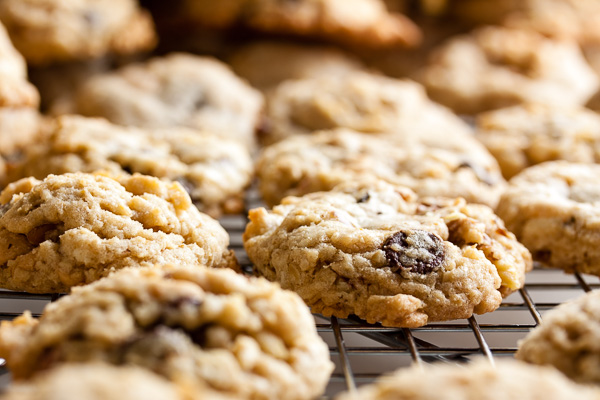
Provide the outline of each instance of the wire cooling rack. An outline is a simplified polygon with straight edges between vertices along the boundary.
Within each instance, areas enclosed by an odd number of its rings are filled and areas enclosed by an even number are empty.
[[[325,318],[315,314],[318,331],[330,348],[331,359],[336,366],[323,398],[330,399],[342,391],[354,390],[359,386],[373,381],[379,376],[402,367],[432,363],[465,363],[476,357],[485,357],[492,363],[500,357],[512,357],[517,348],[517,342],[541,321],[543,314],[548,310],[567,300],[577,297],[590,290],[600,288],[600,283],[597,277],[577,274],[571,275],[558,270],[551,270],[535,266],[533,271],[528,274],[525,287],[507,297],[497,311],[461,320],[430,324],[420,328],[390,328],[369,324],[357,319]],[[26,310],[30,310],[34,315],[40,315],[45,305],[59,296],[0,291],[0,320],[11,320]],[[247,221],[244,215],[226,216],[220,220],[231,236],[231,245],[244,269],[250,273],[252,266],[243,248],[242,237]],[[4,366],[0,366],[0,387],[8,384],[10,375]],[[247,201],[249,208],[260,205],[258,196],[252,190]]]

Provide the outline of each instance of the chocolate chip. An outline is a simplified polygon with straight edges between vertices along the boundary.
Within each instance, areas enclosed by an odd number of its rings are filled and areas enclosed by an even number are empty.
[[[414,230],[406,232],[400,231],[389,237],[385,242],[382,248],[384,250],[388,265],[392,271],[405,270],[409,270],[414,273],[425,274],[432,272],[435,268],[441,265],[444,259],[444,252],[443,241],[436,235],[430,232],[419,230]]]
[[[56,241],[60,235],[60,233],[57,229],[58,225],[54,224],[44,224],[34,228],[26,234],[27,239],[31,244],[36,246],[47,240]]]
[[[366,192],[365,194],[356,200],[358,202],[356,203],[361,203],[366,202],[370,199],[370,195],[369,192]]]

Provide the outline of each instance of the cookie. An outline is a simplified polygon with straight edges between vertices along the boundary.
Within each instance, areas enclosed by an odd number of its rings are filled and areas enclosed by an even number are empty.
[[[524,339],[519,342],[519,347],[515,357],[521,360],[534,364],[552,366],[576,382],[590,384],[600,384],[600,351],[597,344],[600,331],[600,291],[596,290],[569,301],[544,314],[542,323],[530,332]]]
[[[150,49],[157,43],[151,16],[140,8],[137,0],[102,0],[98,1],[80,0],[72,0],[67,2],[60,0],[1,0],[0,5],[0,20],[6,27],[15,46],[25,57],[29,63],[38,65],[59,62],[100,57],[111,53],[124,54]]]
[[[439,106],[428,99],[422,86],[409,80],[400,80],[364,72],[357,72],[339,76],[333,76],[284,82],[267,96],[266,125],[261,130],[261,139],[264,144],[270,144],[289,136],[300,134],[309,134],[315,131],[340,127],[366,133],[379,133],[384,132],[417,136],[434,131],[439,134],[451,135],[456,131],[462,133],[471,131],[466,123],[444,107]]]
[[[274,87],[283,81],[293,79],[302,79],[344,75],[350,72],[365,68],[358,59],[334,47],[304,45],[288,42],[263,41],[252,43],[241,48],[232,55],[229,61],[234,71],[240,76],[246,79],[251,85],[264,91]]]
[[[506,225],[531,252],[534,259],[550,267],[563,269],[568,272],[580,272],[600,276],[600,250],[597,245],[600,228],[597,224],[600,214],[600,189],[597,184],[600,177],[600,164],[590,164],[571,163],[564,161],[551,161],[528,168],[511,179],[507,188],[501,197],[496,211],[500,217],[504,219]]]
[[[577,41],[582,44],[600,42],[600,33],[597,29],[597,25],[600,20],[600,4],[594,0],[461,0],[451,2],[450,12],[459,19],[479,24],[498,24],[530,30],[534,30],[546,36],[558,38],[565,38]]]
[[[370,323],[381,322],[384,326],[419,327],[431,322],[470,317],[474,312],[479,314],[493,311],[501,304],[502,297],[523,286],[525,272],[531,268],[530,255],[487,206],[466,203],[463,199],[435,198],[418,198],[410,189],[371,180],[341,185],[329,192],[318,192],[299,197],[288,197],[270,211],[262,207],[250,210],[248,223],[243,237],[245,249],[257,272],[270,280],[279,282],[283,288],[296,291],[314,312],[344,318],[352,313]]]
[[[309,135],[301,135],[290,137],[263,150],[256,163],[256,172],[259,179],[259,189],[265,202],[271,206],[279,203],[285,196],[292,195],[299,196],[307,193],[330,190],[337,184],[358,179],[381,179],[391,183],[409,187],[422,196],[462,196],[469,201],[495,206],[505,185],[497,163],[487,150],[470,135],[446,135],[446,131],[438,131],[416,137],[409,133],[405,135],[366,135],[348,130],[338,129],[330,131],[323,131]]]
[[[485,145],[498,161],[504,176],[508,179],[528,167],[545,161],[560,160],[591,163],[600,162],[600,116],[596,113],[581,107],[564,108],[547,106],[536,104],[526,104],[483,113],[477,116],[476,125],[477,138]]]
[[[228,270],[172,265],[123,270],[90,285],[73,289],[72,293],[47,306],[39,320],[26,313],[12,322],[3,322],[0,328],[0,353],[5,359],[15,379],[20,380],[62,363],[100,361],[118,365],[134,365],[148,369],[175,383],[207,393],[201,398],[214,398],[219,395],[232,399],[313,399],[323,391],[333,368],[327,347],[317,333],[313,317],[297,295],[263,279],[247,277]]]
[[[335,400],[382,400],[386,399],[409,400],[423,400],[452,399],[475,400],[481,399],[510,400],[514,399],[531,400],[543,399],[554,400],[575,399],[590,400],[600,398],[600,393],[598,389],[576,384],[550,368],[533,366],[507,359],[497,360],[494,365],[482,359],[464,366],[453,364],[428,365],[423,368],[416,367],[401,369],[371,384],[360,387],[356,393],[345,393],[336,397]]]
[[[99,363],[81,363],[65,364],[41,374],[32,381],[19,383],[8,387],[0,399],[5,400],[50,400],[54,399],[71,400],[104,400],[111,399],[134,400],[182,400],[187,399],[176,386],[159,376],[141,368],[133,366],[126,366],[118,367],[98,362]]]
[[[28,177],[9,185],[0,195],[0,287],[35,293],[47,293],[66,292],[73,286],[89,283],[107,275],[111,271],[130,266],[141,266],[158,262],[172,262],[199,263],[214,267],[238,267],[233,253],[227,249],[229,238],[227,232],[213,219],[197,210],[180,184],[142,175],[112,177],[81,173],[51,175],[41,181]]]
[[[449,107],[458,113],[471,114],[528,102],[563,107],[570,107],[584,104],[598,89],[598,78],[584,58],[576,42],[553,40],[533,31],[489,26],[477,29],[469,34],[455,37],[434,50],[427,65],[418,78],[425,86],[432,99]]]
[[[128,65],[114,72],[91,78],[84,84],[75,96],[75,111],[81,115],[105,117],[113,123],[150,128],[160,128],[183,126],[218,133],[224,137],[236,139],[248,146],[254,146],[254,131],[258,123],[263,100],[262,95],[240,79],[224,64],[211,58],[178,53],[149,60],[145,63]]]
[[[61,116],[51,123],[50,134],[44,142],[32,147],[25,152],[23,166],[17,171],[19,175],[42,179],[51,174],[61,174],[69,172],[91,172],[102,170],[115,174],[138,173],[176,181],[182,184],[200,210],[218,218],[223,213],[238,213],[243,211],[244,189],[249,185],[252,175],[253,165],[247,149],[236,141],[213,134],[184,128],[174,128],[159,130],[145,130],[114,125],[102,119],[73,116]]]
[[[290,2],[282,2],[275,0],[233,0],[216,2],[209,0],[183,0],[182,14],[189,19],[206,27],[225,28],[239,26],[266,33],[296,36],[324,40],[336,43],[358,47],[386,47],[413,46],[419,43],[421,34],[418,27],[402,14],[390,13],[381,0],[301,0]]]

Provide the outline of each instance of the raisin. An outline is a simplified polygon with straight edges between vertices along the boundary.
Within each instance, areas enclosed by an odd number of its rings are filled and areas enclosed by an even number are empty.
[[[457,166],[456,170],[463,168],[468,168],[472,170],[479,180],[489,186],[492,186],[497,183],[495,179],[491,177],[487,170],[481,166],[476,164],[473,164],[467,161],[465,161]]]
[[[56,241],[60,235],[60,233],[57,229],[58,225],[54,224],[43,224],[32,229],[30,232],[26,234],[27,239],[31,244],[36,246],[47,240]]]
[[[194,183],[187,178],[185,177],[180,177],[176,179],[177,182],[181,184],[187,193],[191,196],[192,193],[196,187],[195,187]]]
[[[445,252],[444,251],[443,242],[438,236],[430,232],[419,230],[406,232],[400,231],[389,237],[385,242],[382,248],[385,253],[389,268],[395,272],[399,270],[409,270],[414,273],[425,274],[430,273],[443,263]]]
[[[369,192],[366,192],[365,194],[356,200],[358,202],[356,203],[361,203],[369,201],[370,197],[371,197]]]

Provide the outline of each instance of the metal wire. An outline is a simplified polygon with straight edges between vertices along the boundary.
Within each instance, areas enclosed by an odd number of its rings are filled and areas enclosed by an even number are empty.
[[[517,349],[517,341],[541,322],[543,313],[561,303],[591,290],[599,288],[598,278],[576,274],[568,275],[561,271],[543,269],[538,266],[528,275],[528,281],[525,287],[508,297],[497,311],[464,320],[435,323],[419,328],[390,328],[369,324],[354,317],[346,319],[326,318],[316,315],[317,329],[330,348],[331,357],[337,366],[323,399],[329,399],[342,391],[351,390],[397,368],[440,362],[449,363],[464,363],[475,357],[486,357],[492,364],[497,357],[511,357]],[[0,291],[0,320],[11,320],[26,309],[35,309],[33,315],[39,315],[44,304],[54,300],[57,296]],[[232,247],[246,272],[250,272],[252,267],[244,251],[241,237],[247,221],[243,215],[224,217],[221,222],[230,234]],[[0,363],[0,376],[8,370]]]

